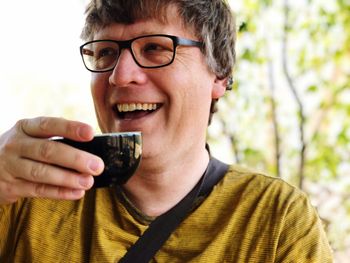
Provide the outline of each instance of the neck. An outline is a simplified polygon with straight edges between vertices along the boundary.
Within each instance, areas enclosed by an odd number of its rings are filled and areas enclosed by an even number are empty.
[[[127,184],[124,187],[125,192],[129,199],[140,211],[149,216],[158,216],[169,210],[185,197],[193,188],[200,179],[207,167],[209,160],[209,155],[204,147],[199,153],[193,154],[195,153],[188,154],[188,158],[181,158],[181,160],[173,160],[165,162],[164,165],[155,167],[148,165],[148,163],[160,163],[159,160],[155,162],[151,160],[147,160],[143,162],[135,175],[131,177]],[[192,157],[196,155],[196,159]]]

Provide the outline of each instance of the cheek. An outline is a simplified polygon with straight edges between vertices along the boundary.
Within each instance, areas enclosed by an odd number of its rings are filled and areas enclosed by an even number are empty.
[[[106,91],[107,88],[105,78],[100,74],[93,74],[92,76],[90,85],[92,97],[94,102],[95,108],[96,108],[103,103]]]
[[[105,112],[104,105],[106,105],[105,101],[107,88],[103,79],[101,76],[92,76],[90,85],[91,91],[91,93],[97,118],[99,122],[102,121]]]
[[[93,100],[95,112],[97,120],[97,121],[102,132],[106,132],[108,129],[108,118],[107,109],[105,108],[106,102],[105,104],[105,99],[107,95],[106,93],[108,88],[108,83],[106,86],[106,82],[102,75],[100,74],[92,74],[90,85],[91,93]]]
[[[198,128],[202,129],[204,124],[206,127],[209,116],[210,105],[212,100],[211,95],[211,91],[209,82],[209,78],[195,78],[193,73],[186,81],[182,80],[181,87],[177,87],[178,91],[177,93],[179,100],[177,101],[181,117],[181,123],[189,126],[193,129],[193,124],[196,123]]]

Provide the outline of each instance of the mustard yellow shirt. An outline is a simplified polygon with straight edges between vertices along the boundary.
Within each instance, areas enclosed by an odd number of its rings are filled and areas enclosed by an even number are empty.
[[[320,220],[305,194],[279,179],[247,171],[232,165],[229,171],[203,202],[195,208],[173,233],[151,262],[198,262],[202,263],[243,262],[261,263],[278,262],[332,262],[332,254]],[[83,199],[76,201],[59,201],[44,199],[24,199],[12,205],[0,206],[0,262],[70,263],[91,262],[117,262],[146,229],[149,219],[136,211],[122,199],[115,189],[106,188],[88,191]]]

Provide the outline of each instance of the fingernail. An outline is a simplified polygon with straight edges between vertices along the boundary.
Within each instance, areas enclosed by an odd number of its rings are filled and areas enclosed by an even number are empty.
[[[90,160],[88,164],[88,168],[94,173],[98,172],[100,169],[100,161],[93,159],[91,160]]]
[[[87,188],[91,187],[93,183],[93,181],[91,177],[92,176],[81,176],[79,179],[79,183],[82,187]]]
[[[72,191],[72,195],[77,198],[82,198],[80,197],[84,196],[85,192],[84,190],[74,189]]]

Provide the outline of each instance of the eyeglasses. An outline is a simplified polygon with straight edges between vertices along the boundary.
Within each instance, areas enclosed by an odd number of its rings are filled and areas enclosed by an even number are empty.
[[[171,64],[174,60],[177,46],[187,46],[202,47],[204,43],[196,41],[182,38],[176,36],[161,34],[157,34],[153,35],[140,36],[129,40],[122,41],[110,40],[98,40],[90,41],[80,46],[80,51],[85,67],[92,72],[105,72],[113,70],[117,63],[122,50],[126,48],[130,50],[133,58],[137,65],[143,68],[160,68]]]

